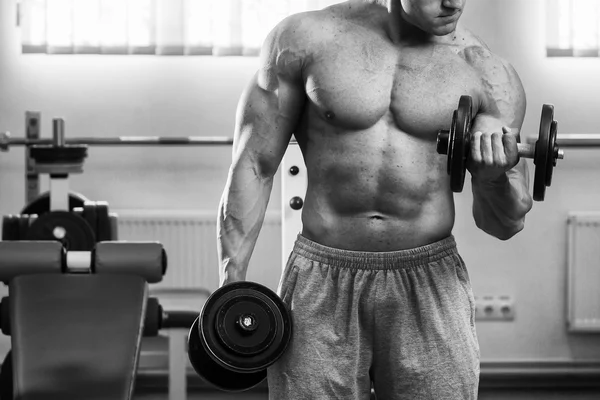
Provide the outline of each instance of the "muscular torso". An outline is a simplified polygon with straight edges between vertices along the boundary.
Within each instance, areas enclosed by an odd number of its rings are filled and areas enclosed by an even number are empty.
[[[378,7],[352,11],[343,4],[323,12],[316,25],[312,47],[303,60],[303,79],[307,98],[301,121],[295,133],[308,169],[308,186],[302,215],[303,235],[326,246],[361,251],[391,251],[424,245],[446,237],[451,233],[455,218],[453,198],[446,169],[446,157],[436,153],[437,130],[448,129],[460,95],[472,95],[477,106],[482,83],[480,74],[469,62],[468,50],[476,39],[460,29],[451,44],[431,44],[400,47],[391,42],[385,30],[385,10]]]

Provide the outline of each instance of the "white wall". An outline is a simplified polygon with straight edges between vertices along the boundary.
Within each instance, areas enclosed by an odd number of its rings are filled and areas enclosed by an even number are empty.
[[[67,120],[67,136],[153,135],[172,136],[194,135],[229,136],[233,134],[235,108],[242,89],[252,75],[257,64],[254,58],[90,56],[64,56],[20,55],[18,31],[14,26],[14,0],[0,2],[0,129],[23,135],[25,110],[42,111],[44,135],[50,135],[50,118],[61,116]],[[476,229],[470,216],[471,198],[469,185],[457,198],[457,222],[455,234],[468,265],[476,294],[510,294],[517,300],[517,317],[514,323],[479,323],[478,328],[483,358],[491,359],[600,359],[600,335],[566,335],[565,327],[566,214],[570,211],[600,211],[600,149],[568,150],[565,159],[560,162],[544,203],[536,203],[528,218],[526,229],[509,242],[497,241]],[[597,94],[600,90],[600,59],[546,59],[544,49],[544,0],[470,0],[463,21],[488,43],[492,49],[512,62],[523,80],[529,104],[523,132],[536,134],[542,103],[554,103],[560,132],[600,132]],[[72,178],[73,188],[96,200],[108,200],[112,208],[179,209],[201,209],[216,210],[231,159],[230,148],[136,148],[91,148],[85,174]],[[0,214],[17,213],[24,204],[23,150],[14,149],[9,153],[0,154]],[[276,210],[280,207],[280,185],[276,183],[270,207]],[[280,270],[278,254],[271,268]]]

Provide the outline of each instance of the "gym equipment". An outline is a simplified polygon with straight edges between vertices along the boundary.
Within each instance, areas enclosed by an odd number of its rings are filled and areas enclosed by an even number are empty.
[[[267,368],[280,358],[286,350],[292,335],[292,321],[285,305],[279,297],[269,289],[257,283],[244,281],[228,284],[216,290],[206,301],[200,315],[194,322],[188,334],[188,353],[190,361],[196,372],[209,383],[223,391],[238,392],[253,388],[266,378]]]
[[[96,203],[92,201],[84,202],[81,212],[82,212],[82,216],[89,224],[93,232],[97,233],[97,218]]]
[[[169,137],[147,136],[137,136],[133,137],[120,136],[122,137],[102,138],[71,138],[66,140],[66,144],[76,146],[80,145],[91,146],[187,146],[194,145],[199,146],[222,145],[233,145],[233,138],[225,137]],[[37,139],[17,138],[11,137],[10,132],[4,132],[0,134],[0,151],[7,151],[13,146],[52,145],[51,139]]]
[[[2,241],[6,241],[19,240],[20,234],[20,216],[16,215],[8,215],[3,218],[2,227]]]
[[[199,313],[195,312],[189,311],[164,310],[158,299],[154,297],[149,297],[146,308],[146,314],[144,326],[144,336],[152,337],[157,335],[159,331],[164,329],[181,328],[189,329],[197,318]]]
[[[282,207],[281,210],[281,238],[282,244],[281,259],[280,263],[282,270],[287,263],[289,255],[292,251],[297,238],[297,233],[302,230],[301,212],[300,211],[304,206],[304,202],[308,186],[308,173],[302,152],[298,143],[294,138],[290,143],[281,163],[281,191],[280,198]]]
[[[197,317],[197,313],[186,311],[164,311],[156,298],[148,298],[148,303],[147,307],[143,337],[157,336],[160,330],[175,328],[189,328]],[[0,400],[13,400],[14,396],[13,381],[13,374],[12,351],[9,350],[6,355],[0,367]],[[9,304],[6,300],[1,304]],[[157,311],[156,315],[150,311]],[[10,335],[10,333],[5,333],[5,335]]]
[[[458,108],[454,111],[450,130],[442,130],[438,132],[437,143],[437,153],[447,155],[447,171],[450,176],[451,189],[455,192],[461,192],[464,185],[467,161],[470,153],[472,113],[472,97],[464,95],[460,97]],[[534,159],[535,173],[533,197],[537,201],[544,201],[546,188],[551,185],[553,169],[556,165],[558,159],[564,159],[564,152],[557,146],[557,123],[554,119],[554,106],[544,103],[542,110],[539,135],[536,145],[518,144],[519,157]]]
[[[26,202],[30,203],[40,195],[40,174],[50,174],[54,184],[61,184],[60,176],[64,178],[71,173],[83,173],[83,162],[87,154],[87,146],[192,146],[233,145],[233,138],[216,136],[212,137],[193,137],[126,136],[99,138],[73,138],[65,139],[65,121],[61,118],[52,119],[53,133],[52,139],[40,139],[41,113],[27,111],[26,116],[25,138],[13,138],[9,132],[0,133],[0,151],[7,151],[13,146],[25,146],[26,182]],[[38,212],[27,212],[27,214],[42,214]],[[48,211],[57,207],[46,207]],[[78,203],[76,207],[82,207]],[[66,209],[66,206],[58,209]]]
[[[46,194],[34,198],[23,210],[30,214],[4,217],[2,240],[28,240],[32,241],[49,240],[58,240],[69,250],[82,251],[91,250],[96,242],[113,240],[117,240],[117,215],[110,215],[107,202],[93,202],[81,195],[68,190],[68,178],[70,173],[80,173],[87,153],[87,148],[81,145],[73,146],[65,145],[64,134],[64,123],[58,119],[54,124],[54,133],[52,145],[33,146],[28,150],[35,165],[35,171],[49,174],[51,190]]]
[[[61,243],[53,241],[15,241],[13,242],[0,242],[0,282],[9,282],[17,276],[29,274],[43,274],[47,276],[55,274],[91,274],[130,275],[134,274],[144,278],[149,283],[159,283],[166,272],[167,260],[166,252],[158,242],[140,242],[118,241],[97,243],[92,251],[68,251]]]
[[[33,222],[37,219],[37,215],[10,215],[3,217],[2,228],[2,241],[9,241],[24,240],[27,236],[31,226]]]
[[[32,241],[44,241],[55,240],[61,242],[64,247],[68,250],[77,251],[91,251],[96,243],[96,236],[94,231],[87,221],[83,218],[74,213],[67,211],[54,211],[46,213],[35,219],[24,236],[20,236],[25,240]]]
[[[3,333],[11,333],[12,349],[0,372],[0,399],[58,399],[94,397],[126,400],[131,398],[139,354],[141,338],[145,323],[162,326],[164,312],[145,315],[148,302],[148,284],[160,282],[166,269],[166,252],[158,242],[99,242],[91,252],[68,251],[57,241],[33,242],[0,242],[0,280],[8,284],[10,297],[2,299],[0,306],[0,322]],[[185,327],[189,326],[197,314],[188,312]],[[18,386],[11,388],[10,381],[19,382]]]
[[[37,144],[31,147],[30,152],[30,156],[35,160],[37,164],[82,164],[87,156],[87,147],[82,145],[62,145],[58,146],[50,144],[46,145]]]
[[[8,351],[1,365],[0,370],[0,400],[14,400],[13,379],[13,372],[12,355],[11,351]]]
[[[2,223],[2,240],[7,241],[27,240],[32,241],[41,241],[52,240],[61,242],[68,250],[87,251],[91,250],[97,242],[117,240],[117,215],[109,213],[107,202],[94,202],[86,200],[83,208],[76,207],[69,211],[46,211],[41,216],[35,215],[9,215],[4,217]]]
[[[111,221],[111,216],[110,216],[108,203],[104,201],[95,202],[97,222],[96,229],[96,237],[99,242],[112,240],[116,240],[116,222],[114,225],[114,230]]]
[[[294,210],[299,210],[303,208],[304,203],[302,198],[298,196],[294,196],[290,201],[290,207]]]
[[[227,137],[196,137],[192,136],[186,137],[133,136],[121,136],[119,137],[93,138],[94,137],[80,138],[71,138],[61,140],[58,146],[67,148],[58,152],[60,159],[69,159],[74,161],[85,158],[87,151],[87,146],[140,146],[144,145],[149,146],[181,146],[198,145],[202,146],[213,145],[233,145],[233,138]],[[25,138],[12,138],[10,132],[2,132],[0,135],[0,151],[8,151],[11,146],[39,146],[30,154],[33,158],[36,154],[42,161],[47,156],[53,161],[57,155],[56,149],[57,145],[53,139]],[[53,121],[54,132],[55,136],[58,131],[64,132],[65,120],[62,118],[54,118]],[[39,122],[33,122],[37,127]],[[39,115],[40,113],[28,113]]]
[[[118,215],[114,213],[110,213],[108,203],[104,201],[94,201],[86,200],[82,207],[75,207],[72,211],[76,214],[84,218],[89,224],[94,233],[97,242],[118,240]]]
[[[39,216],[51,210],[50,203],[50,192],[45,192],[39,196],[31,202],[21,210],[21,214],[34,215],[34,214]],[[69,210],[73,210],[74,208],[83,207],[84,203],[89,200],[81,194],[72,191],[68,193],[68,205]]]

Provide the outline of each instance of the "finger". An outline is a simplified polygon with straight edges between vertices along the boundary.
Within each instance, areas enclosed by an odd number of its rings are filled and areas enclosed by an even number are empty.
[[[501,167],[506,166],[507,162],[507,158],[505,152],[504,139],[507,135],[496,132],[491,135],[491,140],[493,155],[493,159],[494,165]]]
[[[507,162],[511,167],[517,164],[519,159],[518,150],[518,144],[517,137],[509,132],[502,136],[502,140]]]
[[[481,163],[482,161],[481,150],[481,137],[482,133],[480,132],[476,132],[472,135],[471,142],[471,160],[476,163]]]
[[[518,137],[520,130],[519,128],[513,128],[505,126],[502,129],[504,134],[510,133],[514,135],[516,137]]]
[[[493,154],[492,141],[491,134],[486,132],[481,135],[481,144],[480,149],[482,157],[483,162],[487,165],[493,165],[494,159]]]

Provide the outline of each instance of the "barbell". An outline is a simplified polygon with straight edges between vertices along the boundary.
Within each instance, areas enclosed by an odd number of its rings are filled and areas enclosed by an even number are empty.
[[[473,119],[472,110],[472,100],[470,96],[465,95],[460,97],[458,108],[454,112],[450,130],[442,130],[438,132],[437,141],[437,153],[447,155],[447,171],[450,176],[450,184],[453,192],[462,192],[466,173],[466,168],[470,152],[471,140],[471,124]],[[546,188],[551,185],[553,169],[557,163],[557,159],[564,159],[564,153],[558,146],[556,142],[557,136],[557,123],[554,119],[554,107],[549,104],[544,104],[542,109],[539,133],[538,139],[534,145],[518,143],[518,157],[533,159],[535,168],[533,199],[537,201],[544,201]]]
[[[69,138],[64,140],[64,145],[71,146],[79,146],[83,145],[96,146],[140,146],[145,145],[150,146],[154,145],[159,146],[183,146],[196,145],[200,146],[221,145],[233,145],[233,138],[225,137],[170,137],[148,136],[122,136],[120,137],[115,137],[97,138],[93,137]],[[0,133],[0,151],[8,151],[11,146],[50,146],[54,145],[54,139],[32,139],[11,137],[10,132]]]

